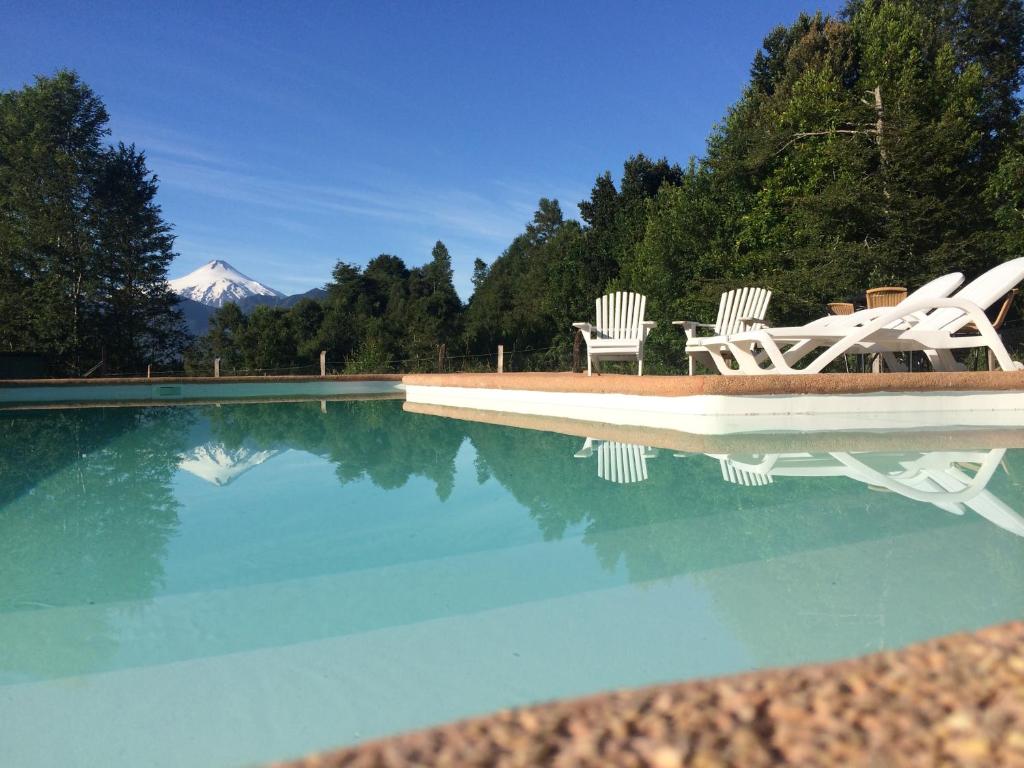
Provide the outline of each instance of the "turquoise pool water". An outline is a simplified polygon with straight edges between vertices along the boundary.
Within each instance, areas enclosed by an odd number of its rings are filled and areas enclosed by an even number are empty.
[[[405,413],[399,401],[377,401],[0,412],[0,766],[235,766],[262,762],[520,704],[620,687],[855,655],[1024,616],[1024,451],[937,435],[933,452],[904,448],[891,439],[884,452],[807,450],[797,435],[772,453],[697,454]]]

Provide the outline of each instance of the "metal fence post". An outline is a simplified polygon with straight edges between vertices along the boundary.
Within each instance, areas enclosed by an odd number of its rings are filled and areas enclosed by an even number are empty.
[[[221,358],[218,357],[214,359],[214,377],[219,379],[220,375],[220,368]]]
[[[497,362],[497,373],[503,373],[504,363],[504,345],[498,345]]]
[[[325,378],[326,374],[326,351],[322,350],[320,353],[320,376]]]

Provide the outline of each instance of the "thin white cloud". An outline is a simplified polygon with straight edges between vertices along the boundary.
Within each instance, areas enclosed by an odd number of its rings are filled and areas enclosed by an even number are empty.
[[[238,204],[254,205],[285,212],[308,214],[340,214],[374,218],[428,228],[441,234],[460,235],[505,244],[521,230],[535,209],[536,199],[517,190],[513,196],[497,186],[498,194],[488,197],[481,194],[449,189],[419,189],[407,182],[399,187],[386,190],[294,181],[240,172],[206,163],[192,162],[179,155],[179,160],[169,156],[161,160],[158,170],[163,183],[195,193],[226,200]]]

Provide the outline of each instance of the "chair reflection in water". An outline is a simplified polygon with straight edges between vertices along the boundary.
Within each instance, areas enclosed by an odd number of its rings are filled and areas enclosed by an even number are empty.
[[[574,454],[575,458],[585,459],[597,454],[597,473],[599,477],[610,482],[625,484],[642,482],[648,479],[646,461],[657,456],[657,450],[647,446],[598,439],[587,437],[581,449]]]
[[[779,477],[847,477],[867,485],[872,489],[892,492],[914,500],[929,503],[954,515],[963,515],[968,508],[995,525],[1024,538],[1024,518],[986,488],[1005,457],[1006,449],[1000,448],[991,450],[881,453],[845,452],[756,454],[707,454],[721,463],[724,480],[741,485],[764,485]]]

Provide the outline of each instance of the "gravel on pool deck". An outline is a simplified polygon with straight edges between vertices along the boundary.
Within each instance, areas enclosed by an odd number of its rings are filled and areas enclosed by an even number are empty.
[[[1024,622],[1014,622],[967,634],[954,635],[849,661],[776,670],[606,694],[512,710],[279,764],[291,768],[381,768],[393,766],[650,766],[654,768],[796,766],[1024,766]]]

